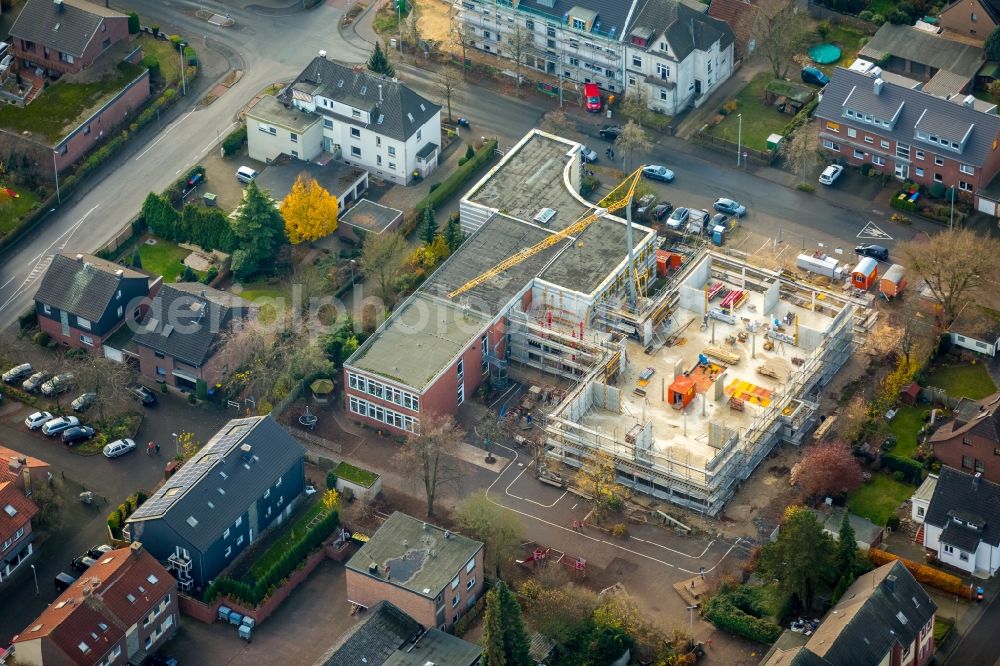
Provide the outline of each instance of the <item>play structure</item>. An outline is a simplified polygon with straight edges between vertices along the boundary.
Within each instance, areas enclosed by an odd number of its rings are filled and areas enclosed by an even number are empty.
[[[516,563],[531,569],[541,563],[550,562],[565,566],[570,571],[570,575],[580,579],[587,577],[587,563],[585,559],[576,557],[555,549],[534,543],[528,543],[524,545],[527,556],[522,559],[515,559]]]

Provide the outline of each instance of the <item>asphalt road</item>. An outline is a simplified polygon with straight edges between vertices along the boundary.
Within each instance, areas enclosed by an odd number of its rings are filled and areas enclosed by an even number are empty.
[[[996,600],[996,594],[991,594],[987,602],[988,606],[972,627],[966,630],[959,643],[943,662],[950,666],[958,666],[975,665],[990,666],[1000,661],[1000,647],[997,643],[994,632],[1000,625],[1000,604]]]

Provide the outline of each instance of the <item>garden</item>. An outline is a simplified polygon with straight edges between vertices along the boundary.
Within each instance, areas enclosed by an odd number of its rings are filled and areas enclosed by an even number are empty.
[[[792,117],[779,111],[773,105],[765,103],[765,94],[767,87],[774,79],[770,71],[758,73],[732,101],[723,106],[719,115],[714,119],[719,121],[707,130],[709,134],[735,143],[739,140],[749,149],[759,151],[768,151],[767,137],[773,133],[782,134]],[[742,122],[738,116],[742,115]]]
[[[935,183],[929,187],[906,180],[898,192],[892,196],[889,203],[891,207],[902,212],[916,213],[945,225],[961,226],[973,210],[971,194],[946,187],[941,183]],[[952,206],[951,197],[954,197],[954,206]]]

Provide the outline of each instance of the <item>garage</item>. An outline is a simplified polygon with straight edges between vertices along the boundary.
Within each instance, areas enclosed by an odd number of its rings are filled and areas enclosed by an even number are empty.
[[[997,216],[997,202],[983,196],[978,197],[977,209],[978,211],[993,216]]]

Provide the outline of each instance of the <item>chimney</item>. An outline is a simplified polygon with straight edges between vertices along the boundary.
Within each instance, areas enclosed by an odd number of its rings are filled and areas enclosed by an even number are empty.
[[[76,256],[76,260],[80,262],[84,261],[83,260],[83,254],[77,254]]]
[[[121,269],[119,269],[115,271],[115,273],[116,277],[120,278],[123,277],[123,270]]]
[[[382,84],[380,83],[378,84],[379,96],[379,104],[381,105],[383,102],[382,88]]]
[[[132,541],[129,547],[130,549],[130,554],[137,560],[139,556],[143,549],[142,543],[138,541]]]
[[[974,108],[975,99],[977,99],[972,95],[967,95],[963,101],[963,105],[969,108]]]
[[[57,12],[62,12],[63,10],[63,0],[54,0],[54,5]]]
[[[206,298],[206,290],[202,289],[201,291],[200,289],[199,296],[202,298]]]
[[[320,50],[318,53],[319,57],[325,60],[327,57],[327,51],[325,50]]]
[[[885,578],[884,585],[886,589],[890,592],[895,592],[895,584],[897,579],[895,575],[890,574]]]
[[[874,92],[876,95],[880,95],[882,91],[884,85],[884,81],[880,78],[875,78],[874,83]]]

